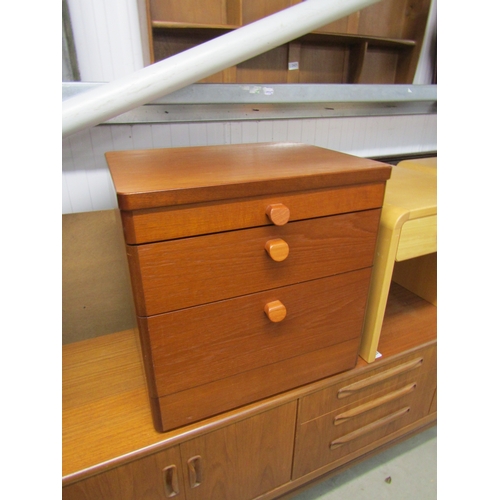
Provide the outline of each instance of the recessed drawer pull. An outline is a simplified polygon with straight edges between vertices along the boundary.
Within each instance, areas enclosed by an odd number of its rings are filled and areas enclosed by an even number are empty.
[[[271,204],[267,206],[266,210],[266,214],[271,222],[276,225],[279,226],[285,225],[289,220],[290,216],[290,211],[288,207],[281,203],[276,204]]]
[[[285,318],[287,313],[286,308],[282,302],[278,300],[267,303],[265,306],[264,310],[269,320],[276,323],[281,321]]]
[[[374,400],[338,415],[334,419],[334,424],[337,425],[342,423],[350,419],[358,416],[368,411],[409,394],[415,390],[417,386],[417,383],[412,383],[398,390],[392,392]]]
[[[360,391],[391,378],[421,366],[423,362],[423,358],[419,358],[400,365],[380,373],[339,389],[337,396],[340,399],[350,396],[358,391]]]
[[[279,239],[274,239],[267,241],[265,245],[265,249],[273,261],[280,262],[287,258],[289,253],[289,247],[287,243],[282,239],[278,238]]]
[[[362,436],[379,428],[403,416],[410,411],[410,407],[405,407],[398,411],[369,424],[339,438],[331,442],[329,446],[331,451]]]
[[[177,469],[176,465],[170,465],[163,469],[164,484],[165,488],[165,493],[168,499],[177,496],[179,493],[179,485],[178,478]]]
[[[198,456],[191,457],[187,462],[188,467],[189,483],[192,489],[197,487],[201,484],[202,480],[202,473],[201,456],[197,455]]]

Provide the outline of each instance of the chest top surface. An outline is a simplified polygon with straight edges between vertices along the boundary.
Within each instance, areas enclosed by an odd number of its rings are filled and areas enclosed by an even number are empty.
[[[106,157],[118,197],[118,202],[120,210],[133,210],[265,195],[279,192],[283,193],[376,182],[384,182],[390,177],[391,167],[386,164],[314,146],[297,143],[261,143],[249,144],[158,149],[108,152]]]

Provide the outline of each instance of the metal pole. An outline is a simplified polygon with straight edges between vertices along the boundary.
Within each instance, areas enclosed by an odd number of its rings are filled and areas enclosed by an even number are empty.
[[[96,125],[137,107],[148,103],[229,67],[268,51],[327,24],[380,1],[381,0],[306,0],[301,3],[281,11],[181,53],[147,67],[95,89],[76,96],[63,102],[62,107],[62,136],[66,137],[76,132]]]

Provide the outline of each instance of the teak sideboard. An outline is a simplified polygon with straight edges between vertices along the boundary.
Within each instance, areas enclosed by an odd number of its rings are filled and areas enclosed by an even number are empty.
[[[158,185],[158,168],[165,165],[165,151],[114,153],[107,157],[117,190],[127,246],[139,330],[129,330],[63,346],[63,499],[140,499],[183,498],[247,500],[277,498],[436,423],[436,307],[394,282],[391,288],[377,350],[383,355],[371,364],[357,357],[384,189],[391,168],[386,165],[308,146],[291,144],[266,144],[169,151],[170,189],[165,189],[165,178]],[[137,164],[143,165],[143,184],[129,174],[137,171]],[[205,175],[193,176],[202,155]],[[121,174],[112,166],[119,161]],[[235,153],[240,159],[234,171]]]

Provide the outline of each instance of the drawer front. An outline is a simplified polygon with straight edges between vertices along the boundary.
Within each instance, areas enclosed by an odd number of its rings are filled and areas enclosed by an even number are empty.
[[[154,413],[157,418],[156,422],[157,430],[164,431],[183,426],[263,399],[335,374],[353,368],[356,363],[360,340],[356,338],[325,348],[303,354],[244,372],[197,387],[151,400]]]
[[[411,380],[403,386],[378,395],[367,400],[350,405],[303,424],[298,425],[293,477],[295,479],[357,451],[426,416],[430,408],[433,395],[433,391],[428,389],[427,375],[424,374]]]
[[[291,358],[360,337],[371,269],[361,270],[250,295],[146,318],[139,318],[141,333],[149,338],[150,357],[155,374],[156,390],[152,395],[161,396],[178,392]],[[277,303],[282,306],[275,309],[286,314],[275,317],[266,315],[266,306]]]
[[[295,221],[350,212],[380,208],[382,205],[385,187],[384,183],[319,190],[299,193],[217,202],[145,210],[121,211],[126,243],[136,244],[182,238],[192,236],[269,225],[273,224],[265,213],[268,205],[283,204],[290,210],[289,221]]]
[[[127,247],[138,316],[148,316],[270,289],[372,266],[380,209],[367,211],[296,222],[280,226],[264,227],[136,246]],[[277,262],[266,249],[269,242],[280,240],[288,247],[288,256]]]
[[[437,216],[430,216],[407,221],[404,223],[401,229],[400,238],[396,257],[396,261],[402,261],[413,258],[432,253],[437,251]]]
[[[430,346],[400,360],[378,368],[374,364],[372,369],[356,377],[347,378],[327,388],[311,394],[301,399],[299,403],[298,422],[304,423],[356,402],[360,402],[386,392],[399,389],[424,374],[436,374],[436,346]]]

